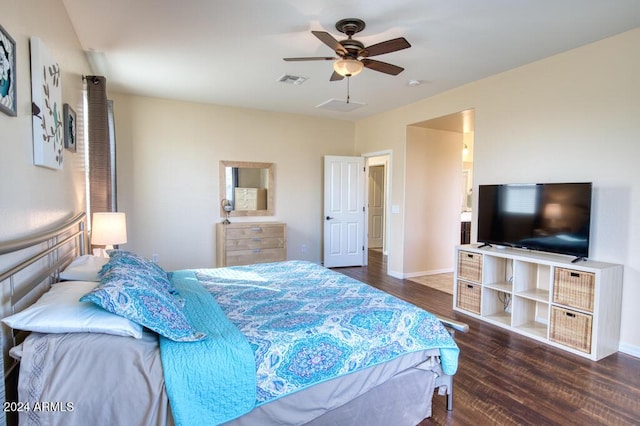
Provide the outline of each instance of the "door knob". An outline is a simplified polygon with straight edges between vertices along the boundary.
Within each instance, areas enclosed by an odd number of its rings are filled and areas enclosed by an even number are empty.
[[[326,220],[330,220],[334,218],[333,217],[327,216],[326,215]]]

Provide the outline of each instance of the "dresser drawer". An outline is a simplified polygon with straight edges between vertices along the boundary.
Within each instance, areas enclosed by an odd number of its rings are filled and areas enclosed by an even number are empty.
[[[242,250],[248,250],[272,248],[283,248],[285,244],[284,238],[273,238],[254,237],[250,238],[230,239],[226,239],[226,248],[228,252]]]
[[[226,231],[226,239],[240,239],[263,238],[284,238],[284,226],[274,225],[249,225],[251,226],[235,227],[229,227]]]
[[[285,248],[269,248],[261,249],[257,248],[257,249],[246,250],[228,251],[226,255],[226,266],[245,265],[255,263],[261,263],[282,261],[286,260],[286,252]]]

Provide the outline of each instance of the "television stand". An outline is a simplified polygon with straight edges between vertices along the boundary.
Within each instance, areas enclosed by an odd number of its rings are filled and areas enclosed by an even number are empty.
[[[541,252],[530,252],[513,248],[480,247],[476,245],[462,245],[456,247],[453,305],[454,310],[560,349],[596,361],[618,351],[621,317],[623,266],[579,258],[583,262],[575,263],[572,257]]]
[[[587,261],[587,258],[585,257],[577,257],[570,262],[576,264],[577,263],[581,261]]]
[[[492,247],[492,245],[488,243],[484,243],[477,248],[481,249],[485,247]]]

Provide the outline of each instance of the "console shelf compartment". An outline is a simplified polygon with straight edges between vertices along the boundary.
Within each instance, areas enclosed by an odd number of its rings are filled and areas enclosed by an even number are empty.
[[[457,268],[454,274],[454,310],[507,329],[567,351],[596,361],[618,351],[622,289],[622,265],[588,260],[573,264],[573,257],[518,249],[485,247],[481,249],[476,245],[457,246],[455,251]]]
[[[485,286],[481,288],[483,305],[482,306],[482,317],[487,319],[507,326],[511,324],[511,314],[508,306],[511,302],[512,297],[510,293],[489,288]]]

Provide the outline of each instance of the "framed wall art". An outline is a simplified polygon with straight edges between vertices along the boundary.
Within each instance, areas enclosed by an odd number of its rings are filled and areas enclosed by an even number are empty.
[[[16,46],[15,42],[11,36],[0,25],[0,111],[8,115],[13,116],[17,116],[16,99]]]
[[[64,147],[72,152],[76,152],[76,113],[69,105],[65,103],[63,108],[64,120]]]
[[[31,55],[32,115],[34,164],[40,166],[56,169],[61,169],[63,164],[63,152],[64,148],[63,131],[63,109],[61,91],[61,73],[60,68],[46,47],[39,38],[33,37],[30,40]]]

